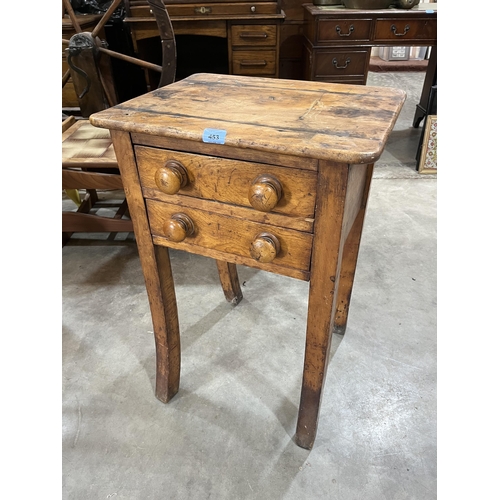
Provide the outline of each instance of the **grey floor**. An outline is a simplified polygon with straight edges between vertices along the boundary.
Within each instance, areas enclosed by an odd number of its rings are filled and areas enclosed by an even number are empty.
[[[167,406],[154,398],[154,343],[148,303],[136,247],[132,235],[121,234],[113,241],[102,235],[76,235],[62,250],[63,373],[62,494],[64,499],[180,499],[253,499],[430,500],[436,498],[436,176],[416,173],[415,154],[421,130],[411,128],[424,77],[424,73],[370,73],[368,84],[404,88],[409,96],[380,162],[376,165],[358,264],[347,331],[343,340],[336,336],[327,378],[316,441],[312,452],[297,447],[293,441],[300,391],[308,291],[308,283],[239,266],[244,300],[235,308],[224,300],[213,260],[172,250],[171,254],[179,308],[182,349],[181,389]]]

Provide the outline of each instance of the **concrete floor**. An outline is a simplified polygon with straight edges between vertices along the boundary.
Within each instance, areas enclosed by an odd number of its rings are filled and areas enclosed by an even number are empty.
[[[171,250],[179,311],[182,346],[181,389],[167,406],[154,399],[154,343],[149,308],[136,247],[132,235],[121,234],[111,241],[104,235],[75,235],[62,251],[63,373],[62,498],[67,499],[149,499],[154,500],[251,499],[432,500],[436,495],[436,176],[416,173],[415,154],[421,130],[411,128],[425,73],[370,73],[368,84],[399,87],[408,91],[407,101],[381,160],[376,164],[345,339],[335,336],[323,400],[316,443],[312,451],[301,449],[292,442],[299,403],[307,305],[308,283],[239,266],[244,299],[236,308],[226,302],[220,288],[215,263],[206,258]]]

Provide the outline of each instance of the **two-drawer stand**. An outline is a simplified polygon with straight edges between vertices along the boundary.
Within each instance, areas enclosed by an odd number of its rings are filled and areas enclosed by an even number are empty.
[[[157,356],[156,396],[165,403],[178,392],[180,368],[180,338],[175,293],[167,248],[175,248],[216,259],[226,298],[236,304],[241,298],[236,263],[310,282],[303,379],[295,442],[303,448],[312,448],[315,439],[323,384],[326,374],[332,330],[345,331],[363,223],[374,162],[379,158],[404,102],[405,92],[396,89],[223,75],[198,74],[91,116],[92,125],[110,129],[133,223],[151,309]]]

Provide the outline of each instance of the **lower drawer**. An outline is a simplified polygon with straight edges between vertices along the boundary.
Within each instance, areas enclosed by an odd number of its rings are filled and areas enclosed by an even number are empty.
[[[314,51],[313,62],[313,78],[328,78],[332,77],[341,78],[364,78],[369,64],[370,54],[370,49],[350,50],[325,49]]]
[[[235,218],[211,212],[153,200],[146,200],[151,233],[156,243],[222,260],[243,264],[301,279],[308,279],[313,235],[307,233]],[[275,248],[275,256],[267,251],[270,249],[269,239],[279,242]]]
[[[247,75],[251,76],[260,75],[275,75],[276,71],[276,50],[240,50],[232,52],[232,73],[236,75]]]

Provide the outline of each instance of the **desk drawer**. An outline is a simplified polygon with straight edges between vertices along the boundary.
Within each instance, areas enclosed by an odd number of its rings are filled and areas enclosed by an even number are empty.
[[[316,43],[329,42],[342,42],[349,43],[353,41],[370,41],[370,34],[371,20],[335,19],[318,19]]]
[[[276,2],[261,2],[257,3],[245,2],[230,3],[220,2],[222,3],[211,2],[203,3],[202,2],[195,4],[170,4],[166,5],[167,10],[170,17],[194,17],[205,18],[238,15],[250,15],[273,14],[279,13]],[[130,18],[125,19],[126,22],[133,18],[150,18],[154,19],[150,10],[149,6],[132,6],[130,9]]]
[[[277,25],[233,25],[231,28],[231,43],[233,47],[246,46],[275,46],[277,39]]]
[[[352,78],[353,77],[363,79],[369,62],[370,54],[370,49],[351,49],[347,50],[331,49],[323,49],[315,51],[313,58],[313,78]]]
[[[232,72],[234,75],[257,76],[275,75],[276,71],[276,50],[239,50],[232,53]]]
[[[401,44],[407,39],[409,45],[418,41],[428,41],[432,44],[435,44],[437,39],[437,19],[410,19],[380,19],[376,20],[374,37],[374,41],[379,42],[392,41],[396,41]]]
[[[315,206],[316,172],[244,161],[224,159],[218,157],[172,151],[136,145],[135,150],[142,188],[166,194],[162,179],[165,165],[170,161],[180,162],[187,174],[186,185],[174,194],[217,201],[256,209],[256,203],[250,201],[250,190],[256,180],[269,177],[279,182],[281,190],[281,196],[275,207],[270,210],[263,210],[291,216],[313,218]]]
[[[263,269],[270,270],[274,267],[289,268],[305,273],[309,271],[313,235],[312,234],[249,221],[211,212],[153,200],[146,200],[148,214],[151,232],[156,243],[175,248],[228,261],[246,264]],[[260,255],[270,256],[264,252],[256,257],[255,252],[256,241],[263,236],[270,238],[275,238],[278,242],[277,251],[270,261]],[[179,237],[177,233],[172,232],[172,221],[177,221],[185,216],[192,225],[189,231]],[[283,270],[281,274],[290,274]]]

